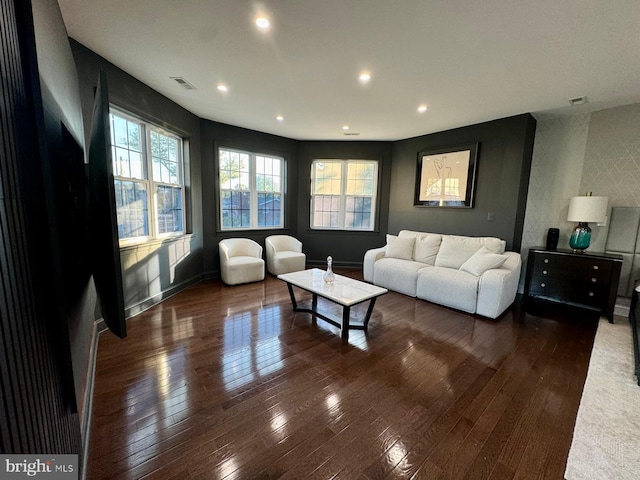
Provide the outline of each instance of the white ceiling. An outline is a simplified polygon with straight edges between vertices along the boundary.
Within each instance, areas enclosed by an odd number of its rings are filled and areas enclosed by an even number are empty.
[[[396,140],[528,112],[539,118],[549,115],[569,114],[640,102],[640,0],[275,0],[260,2],[229,0],[58,0],[70,36],[199,117],[297,139]],[[253,22],[258,12],[266,12],[273,24],[268,32],[258,31]],[[370,71],[373,79],[365,87],[357,81],[361,69]],[[183,77],[198,89],[185,90],[169,77]],[[568,99],[587,95],[587,105],[570,107]],[[347,123],[358,136],[343,136],[342,126]],[[215,89],[221,81],[230,89],[225,95]],[[426,103],[430,110],[420,115],[416,110],[419,104]],[[286,118],[281,123],[275,119],[279,114]]]

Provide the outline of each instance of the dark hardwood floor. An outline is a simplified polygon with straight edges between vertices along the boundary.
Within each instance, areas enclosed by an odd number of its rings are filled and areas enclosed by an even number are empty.
[[[264,282],[227,288],[218,281],[199,283],[128,321],[128,338],[121,340],[106,332],[99,339],[88,469],[88,479],[186,478],[207,479],[354,479],[358,478],[447,479],[481,478],[488,479],[562,479],[597,323],[594,318],[534,316],[515,307],[496,322],[467,315],[392,292],[378,298],[367,332],[353,330],[348,341],[341,340],[338,329],[319,319],[315,325],[307,313],[293,313],[285,284],[270,276]],[[338,269],[338,273],[361,278],[359,270]],[[339,315],[337,308],[320,300],[320,306]],[[366,306],[355,309],[362,316]]]

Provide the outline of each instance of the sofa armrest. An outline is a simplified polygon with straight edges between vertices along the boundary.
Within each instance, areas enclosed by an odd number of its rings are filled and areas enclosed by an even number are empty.
[[[385,256],[386,247],[382,247],[373,249],[366,251],[365,253],[363,264],[363,276],[365,281],[372,283],[374,276],[374,263]]]
[[[508,257],[501,268],[489,270],[483,273],[479,280],[476,314],[495,319],[503,313],[514,301],[517,293],[521,267],[521,257],[519,253],[515,252],[504,252]]]

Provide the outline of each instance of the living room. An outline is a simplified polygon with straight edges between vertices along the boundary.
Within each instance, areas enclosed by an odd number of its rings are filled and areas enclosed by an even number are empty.
[[[233,236],[249,237],[264,245],[264,238],[275,231],[223,231],[220,227],[217,151],[221,146],[280,156],[286,163],[285,232],[302,240],[309,265],[322,265],[330,254],[338,267],[359,268],[366,250],[384,245],[386,234],[409,229],[449,234],[499,237],[507,241],[507,249],[521,252],[524,261],[530,247],[543,245],[548,228],[558,227],[561,233],[559,243],[566,248],[573,223],[566,220],[570,198],[588,191],[609,197],[609,206],[640,206],[638,143],[640,124],[640,93],[627,86],[631,82],[611,65],[588,65],[595,69],[611,69],[609,76],[620,75],[620,87],[604,103],[588,89],[575,86],[559,93],[567,106],[543,113],[526,108],[501,117],[478,111],[476,121],[435,129],[426,118],[413,115],[416,130],[405,135],[391,134],[367,139],[365,130],[359,137],[344,136],[341,130],[343,119],[336,119],[336,134],[317,136],[302,134],[278,134],[277,125],[262,130],[234,121],[211,120],[190,111],[125,71],[86,46],[70,26],[69,9],[85,12],[76,2],[60,0],[60,11],[56,2],[34,2],[35,44],[44,99],[62,110],[61,118],[71,119],[75,138],[81,145],[89,145],[93,100],[99,70],[107,73],[111,104],[179,134],[185,141],[186,236],[121,248],[126,313],[129,318],[194,284],[219,278],[218,241]],[[380,170],[376,230],[365,232],[315,230],[309,227],[310,215],[309,191],[311,162],[317,158],[362,159],[379,160]],[[432,209],[413,206],[417,155],[430,148],[459,145],[473,141],[479,144],[478,166],[473,209]],[[85,396],[91,389],[92,362],[96,352],[96,293],[90,284],[86,286],[81,300],[68,315],[70,345],[76,393],[81,414],[88,408]],[[632,19],[635,6],[624,6],[630,11],[617,14],[623,43],[619,56],[630,55],[636,48],[624,34],[627,24],[621,19]],[[603,250],[607,232],[607,227],[593,227],[592,250]],[[232,110],[233,84],[229,96],[213,110]],[[584,105],[569,106],[569,100],[585,94]],[[528,95],[509,83],[509,95]],[[61,30],[66,27],[71,38],[66,46]],[[625,315],[625,299],[621,299],[618,312]],[[432,105],[425,115],[437,115],[437,108]],[[383,101],[376,116],[385,116]],[[467,78],[473,78],[474,66],[469,66]],[[88,419],[80,421],[86,436]],[[535,75],[521,64],[525,75]],[[596,10],[600,2],[592,2],[590,6]],[[598,15],[585,8],[585,15]],[[83,22],[82,14],[72,21]],[[633,61],[617,59],[622,65]],[[375,71],[372,82],[380,81]]]

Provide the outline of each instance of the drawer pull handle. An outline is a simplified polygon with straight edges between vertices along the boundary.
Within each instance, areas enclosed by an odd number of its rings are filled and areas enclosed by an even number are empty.
[[[544,259],[544,263],[547,264],[549,263],[549,260],[548,259]]]
[[[594,283],[598,282],[597,281],[597,278],[594,277],[590,280]]]
[[[540,287],[544,287],[542,288],[546,287],[546,284],[544,283],[539,284],[542,286]]]
[[[547,275],[548,271],[547,273],[547,270],[543,270],[542,274],[543,273],[545,275]]]
[[[594,270],[598,270],[600,268],[596,265],[594,265],[593,268]]]
[[[594,296],[594,292],[589,292],[589,296],[592,297]]]

